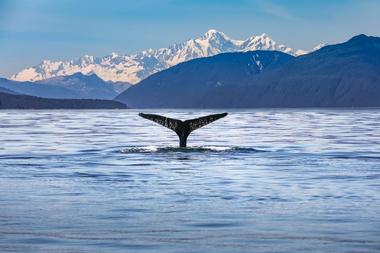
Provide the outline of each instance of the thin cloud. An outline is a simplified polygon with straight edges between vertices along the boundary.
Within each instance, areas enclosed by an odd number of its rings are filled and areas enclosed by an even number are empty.
[[[257,0],[256,3],[257,3],[259,8],[265,13],[279,18],[288,19],[296,19],[296,17],[286,8],[272,1],[266,0]]]

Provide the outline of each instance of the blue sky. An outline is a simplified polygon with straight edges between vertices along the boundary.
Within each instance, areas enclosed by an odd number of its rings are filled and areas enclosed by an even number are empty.
[[[104,0],[0,0],[0,76],[8,76],[26,67],[39,64],[43,59],[62,60],[73,59],[85,54],[100,56],[106,55],[113,51],[119,53],[133,53],[149,48],[159,48],[191,38],[198,37],[211,28],[223,31],[232,38],[243,39],[255,34],[268,33],[275,41],[297,49],[309,49],[321,42],[335,43],[346,40],[354,35],[362,33],[370,35],[380,36],[380,1],[376,0],[261,0],[117,0],[110,1]]]

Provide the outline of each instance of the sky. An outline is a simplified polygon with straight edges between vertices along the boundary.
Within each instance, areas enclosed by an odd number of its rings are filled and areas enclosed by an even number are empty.
[[[43,59],[60,60],[75,59],[83,55],[103,56],[115,52],[122,54],[136,53],[149,48],[160,48],[201,36],[208,30],[212,28],[223,32],[233,39],[244,39],[254,35],[266,33],[277,42],[293,48],[309,50],[321,42],[332,44],[342,42],[357,34],[380,36],[380,0],[229,0],[79,0],[0,0],[0,77],[8,77],[24,68],[39,64]]]

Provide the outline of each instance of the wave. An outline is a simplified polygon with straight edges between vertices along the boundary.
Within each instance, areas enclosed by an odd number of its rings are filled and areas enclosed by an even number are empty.
[[[144,146],[140,147],[135,146],[131,147],[127,147],[120,150],[121,153],[129,154],[130,153],[248,153],[265,152],[269,151],[261,150],[249,147],[240,147],[218,146],[198,146],[182,148],[180,147],[171,147],[149,146]]]

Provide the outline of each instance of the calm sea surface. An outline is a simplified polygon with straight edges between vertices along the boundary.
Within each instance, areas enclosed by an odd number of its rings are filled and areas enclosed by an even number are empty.
[[[247,252],[380,252],[380,109],[367,110],[230,110],[228,116],[192,133],[188,140],[189,149],[177,149],[178,141],[174,132],[138,117],[135,110],[84,111],[0,111],[0,252],[56,252],[60,253],[77,252],[202,252],[206,253]],[[182,119],[192,118],[221,111],[205,110],[194,111],[159,110],[150,112]]]

